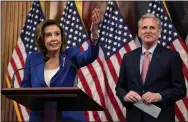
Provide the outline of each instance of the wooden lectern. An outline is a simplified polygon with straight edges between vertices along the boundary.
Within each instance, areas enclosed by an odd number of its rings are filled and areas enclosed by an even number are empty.
[[[44,120],[48,121],[52,121],[55,122],[57,119],[57,115],[62,111],[67,111],[65,110],[74,111],[103,111],[103,108],[96,102],[92,99],[84,92],[80,89],[75,87],[59,87],[47,88],[42,87],[38,88],[5,88],[1,90],[2,94],[6,96],[8,98],[17,102],[30,109],[31,110],[40,111],[44,111]],[[48,110],[51,109],[50,111]]]

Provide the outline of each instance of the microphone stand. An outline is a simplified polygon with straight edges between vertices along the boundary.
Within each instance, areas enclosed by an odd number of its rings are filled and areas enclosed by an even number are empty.
[[[14,88],[14,86],[15,74],[19,71],[24,69],[25,68],[21,68],[17,70],[16,69],[16,73],[15,71],[12,78],[11,88]]]
[[[23,67],[15,71],[12,78],[11,83],[11,88],[14,88],[15,75],[17,72],[26,68],[29,68],[40,64],[43,63],[47,62],[50,58],[51,57],[46,56],[43,60],[43,61],[37,64],[31,66],[25,67]]]

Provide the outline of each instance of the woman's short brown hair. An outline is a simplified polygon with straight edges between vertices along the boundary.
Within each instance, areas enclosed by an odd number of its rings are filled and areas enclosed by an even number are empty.
[[[39,24],[36,29],[35,34],[35,39],[37,47],[37,49],[41,52],[45,54],[47,53],[47,50],[44,43],[44,35],[45,37],[44,29],[49,26],[51,25],[55,25],[58,26],[61,32],[61,39],[62,43],[61,47],[61,51],[65,51],[66,49],[67,43],[65,37],[65,35],[61,26],[58,24],[57,23],[55,20],[50,20],[50,19],[48,20],[44,20],[43,22],[39,23]]]

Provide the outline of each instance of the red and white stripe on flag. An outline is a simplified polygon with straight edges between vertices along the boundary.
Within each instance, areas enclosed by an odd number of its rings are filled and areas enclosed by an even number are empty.
[[[81,68],[78,72],[78,80],[79,78],[78,86],[103,107],[105,111],[90,111],[85,112],[88,121],[124,121],[125,117],[125,109],[120,102],[116,95],[115,88],[117,80],[119,73],[120,65],[123,54],[136,48],[135,44],[129,31],[128,28],[124,22],[116,2],[113,1],[108,3],[103,21],[100,28],[100,33],[99,44],[100,48],[99,57],[91,64],[85,67]],[[83,23],[81,21],[80,16],[78,10],[83,10],[77,7],[73,1],[70,2],[68,2],[61,18],[61,25],[65,31],[66,37],[67,37],[68,47],[75,46],[80,46],[80,49],[83,51],[87,49],[89,41],[89,37],[84,29]],[[112,42],[113,36],[114,38]],[[106,49],[106,45],[108,45]],[[108,37],[104,36],[107,35]]]
[[[188,87],[188,49],[185,43],[180,36],[176,30],[171,20],[170,15],[168,11],[168,9],[165,3],[166,2],[158,1],[157,0],[155,1],[150,2],[148,10],[147,9],[148,13],[152,13],[156,15],[161,21],[162,29],[161,34],[159,38],[159,42],[161,45],[174,50],[178,51],[182,60],[182,70],[184,75],[186,87]],[[175,105],[175,115],[176,121],[188,121],[188,96],[187,96],[181,100],[177,101]]]
[[[25,23],[21,31],[19,38],[9,62],[6,77],[6,81],[9,88],[10,86],[13,75],[17,70],[24,67],[25,60],[28,53],[32,53],[31,52],[36,50],[37,49],[34,41],[34,34],[36,27],[40,22],[44,20],[44,17],[41,6],[39,1],[34,1],[27,16]],[[29,121],[29,114],[30,110],[19,104],[14,101],[13,102],[18,119],[18,121],[23,121],[21,122],[28,121]],[[14,87],[16,88],[20,88],[20,85],[23,78],[24,73],[23,70],[18,71],[15,76]]]

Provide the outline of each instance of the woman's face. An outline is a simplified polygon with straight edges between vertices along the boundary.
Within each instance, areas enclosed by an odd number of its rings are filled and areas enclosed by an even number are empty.
[[[50,25],[44,28],[44,40],[45,46],[47,50],[47,52],[53,52],[60,51],[62,41],[61,43],[61,41],[62,37],[60,28],[56,25]]]

